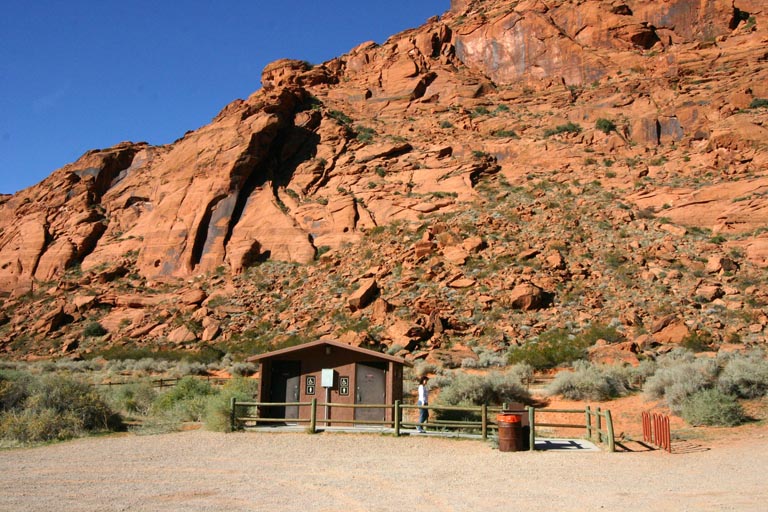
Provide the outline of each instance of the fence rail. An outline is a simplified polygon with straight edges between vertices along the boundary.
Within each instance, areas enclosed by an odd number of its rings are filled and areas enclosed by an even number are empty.
[[[469,430],[479,431],[484,441],[493,430],[498,430],[498,424],[491,419],[495,413],[510,412],[528,416],[529,428],[529,450],[535,450],[535,428],[540,427],[571,428],[585,429],[587,438],[607,445],[608,452],[616,451],[612,419],[609,410],[602,410],[598,407],[593,410],[588,405],[584,410],[574,409],[567,410],[526,408],[519,410],[510,410],[503,406],[491,406],[485,405],[469,407],[443,406],[422,406],[402,403],[396,400],[394,404],[335,404],[318,402],[315,398],[310,402],[286,402],[280,403],[248,401],[238,401],[233,398],[230,407],[230,425],[232,430],[263,424],[287,423],[308,424],[308,430],[313,433],[317,431],[318,425],[340,424],[345,425],[377,425],[393,429],[395,436],[400,436],[403,428],[422,427],[444,429]],[[328,418],[320,419],[317,414],[318,407],[329,409],[333,408],[360,409],[379,409],[391,411],[392,420],[368,420]],[[435,411],[464,412],[480,416],[478,420],[445,420],[437,419],[421,423],[410,421],[403,421],[403,411],[422,409]],[[310,418],[262,417],[260,413],[269,407],[310,407]],[[537,415],[547,413],[578,414],[585,418],[585,423],[537,423]]]
[[[149,381],[152,386],[160,388],[171,387],[175,386],[182,378],[161,378],[157,379],[153,379]],[[198,376],[192,376],[197,379],[207,381],[214,385],[224,385],[232,378],[228,377]],[[139,380],[134,380],[130,381],[119,381],[115,382],[113,381],[94,384],[97,386],[104,386],[109,387],[136,384],[142,381]]]
[[[670,420],[669,416],[661,414],[644,411],[642,414],[643,434],[644,442],[652,444],[670,453],[672,452],[671,439]]]

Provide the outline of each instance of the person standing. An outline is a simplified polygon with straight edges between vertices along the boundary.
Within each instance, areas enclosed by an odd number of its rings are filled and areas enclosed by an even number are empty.
[[[428,406],[428,392],[427,388],[428,376],[422,376],[418,388],[418,406]],[[425,408],[421,408],[419,415],[419,425],[416,431],[422,433],[425,432],[423,425],[428,421],[429,411]]]

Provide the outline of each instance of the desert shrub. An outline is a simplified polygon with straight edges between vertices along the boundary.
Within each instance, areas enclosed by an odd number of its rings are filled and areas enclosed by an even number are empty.
[[[372,142],[377,132],[373,128],[362,126],[358,126],[355,128],[356,134],[356,139],[361,142],[367,143]]]
[[[335,120],[340,124],[344,126],[348,126],[352,124],[352,119],[348,115],[341,111],[335,110],[331,110],[327,113],[329,117]]]
[[[159,395],[152,405],[152,413],[162,415],[162,413],[170,414],[173,418],[183,421],[199,421],[204,418],[207,398],[215,392],[209,382],[188,376],[181,379],[176,385],[166,392]]]
[[[585,343],[589,343],[590,346],[601,339],[611,343],[615,343],[623,340],[623,335],[614,326],[606,325],[599,323],[594,323],[581,332],[579,336],[582,338]]]
[[[427,362],[423,360],[420,360],[415,363],[411,373],[414,379],[417,380],[421,377],[429,374],[433,374],[437,372],[438,368],[436,364]]]
[[[505,373],[509,379],[517,381],[526,386],[534,382],[534,368],[530,365],[526,363],[518,363],[508,368]]]
[[[768,99],[764,98],[754,98],[751,102],[749,106],[749,108],[761,108],[768,107]]]
[[[54,363],[54,371],[60,371],[74,373],[82,373],[98,371],[104,368],[104,362],[100,360],[81,360],[75,361],[73,360],[64,359],[58,360]]]
[[[555,329],[541,334],[537,341],[528,343],[522,346],[511,349],[508,360],[510,364],[526,363],[537,369],[549,369],[564,363],[569,363],[586,357],[587,353],[586,349],[591,345],[589,338],[574,335],[565,329]]]
[[[708,359],[696,359],[676,354],[663,361],[653,376],[648,378],[643,389],[646,395],[651,399],[665,398],[670,410],[675,414],[680,414],[683,403],[687,398],[695,393],[711,387],[717,377],[718,369],[715,361]]]
[[[85,431],[81,422],[73,412],[62,413],[54,409],[46,408],[38,410],[27,409],[10,411],[0,416],[0,439],[4,440],[4,444],[15,444],[34,443],[58,440],[64,440],[84,435]]]
[[[500,129],[492,132],[491,135],[495,137],[504,138],[514,138],[516,139],[520,137],[518,135],[514,130]]]
[[[616,130],[616,124],[612,121],[608,119],[602,118],[596,119],[595,127],[599,130],[607,134],[611,132]]]
[[[208,430],[224,432],[228,432],[231,430],[230,417],[231,399],[234,398],[241,401],[248,400],[252,400],[257,393],[258,389],[258,381],[252,379],[240,378],[236,378],[230,380],[226,385],[222,387],[218,393],[209,397],[206,405],[205,416],[205,425]]]
[[[232,364],[230,368],[230,372],[232,376],[246,377],[250,376],[256,373],[257,367],[254,363],[244,362],[238,362]]]
[[[16,409],[21,407],[29,395],[29,389],[31,385],[32,376],[22,371],[10,370],[0,371],[0,412]]]
[[[494,367],[501,367],[506,366],[508,358],[506,354],[500,353],[496,353],[492,351],[481,351],[479,354],[478,366],[483,368]]]
[[[734,396],[724,393],[718,389],[705,389],[692,394],[683,401],[681,409],[681,415],[690,425],[697,426],[703,425],[712,426],[734,426],[744,423],[746,419],[745,412]]]
[[[91,321],[86,324],[83,329],[83,336],[88,337],[97,337],[105,335],[107,332],[105,328],[97,321]]]
[[[438,403],[446,405],[465,405],[500,404],[508,402],[532,403],[531,396],[521,381],[521,376],[519,372],[493,372],[486,375],[477,375],[460,372],[455,373],[447,386],[441,387]]]
[[[107,362],[106,369],[112,372],[133,371],[148,374],[162,374],[167,372],[171,369],[172,363],[166,360],[145,357],[138,359],[129,359],[111,360]]]
[[[157,398],[158,392],[153,386],[151,382],[147,380],[134,383],[116,386],[103,389],[102,393],[105,399],[113,409],[129,414],[144,416],[148,415],[154,402]]]
[[[743,398],[756,398],[764,396],[768,393],[768,361],[765,360],[762,352],[756,352],[748,355],[736,354],[729,357],[718,378],[717,388],[727,394]]]
[[[85,382],[69,377],[55,374],[36,377],[24,373],[10,376],[6,375],[1,384],[3,409],[0,415],[0,438],[7,442],[19,442],[23,443],[65,439],[93,431],[114,430],[121,426],[120,416],[115,414],[94,388]]]
[[[701,352],[710,350],[714,340],[710,332],[704,331],[701,332],[695,331],[689,334],[683,339],[682,344],[683,347],[694,352]]]
[[[207,364],[195,361],[183,361],[178,363],[170,369],[169,374],[174,377],[197,376],[203,376],[208,374],[208,366]]]
[[[567,124],[559,125],[554,128],[545,130],[544,135],[545,137],[549,137],[560,134],[565,133],[579,133],[583,130],[581,126],[572,122],[568,122]]]
[[[606,400],[628,394],[631,389],[629,374],[623,367],[615,366],[595,365],[585,361],[576,361],[572,372],[564,371],[559,373],[546,390],[551,395],[560,395],[571,400]]]

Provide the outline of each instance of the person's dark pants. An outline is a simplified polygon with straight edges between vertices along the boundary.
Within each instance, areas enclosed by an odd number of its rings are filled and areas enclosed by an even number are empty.
[[[421,408],[419,412],[419,423],[422,424],[426,423],[428,419],[429,414],[429,410],[425,408]],[[420,426],[420,428],[424,428],[421,425]]]

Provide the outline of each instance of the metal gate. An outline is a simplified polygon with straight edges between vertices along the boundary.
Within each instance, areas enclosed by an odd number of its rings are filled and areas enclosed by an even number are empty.
[[[358,363],[356,366],[356,387],[355,404],[386,404],[386,363],[372,363]],[[386,413],[384,408],[356,408],[354,420],[367,421],[385,421],[386,417]]]

